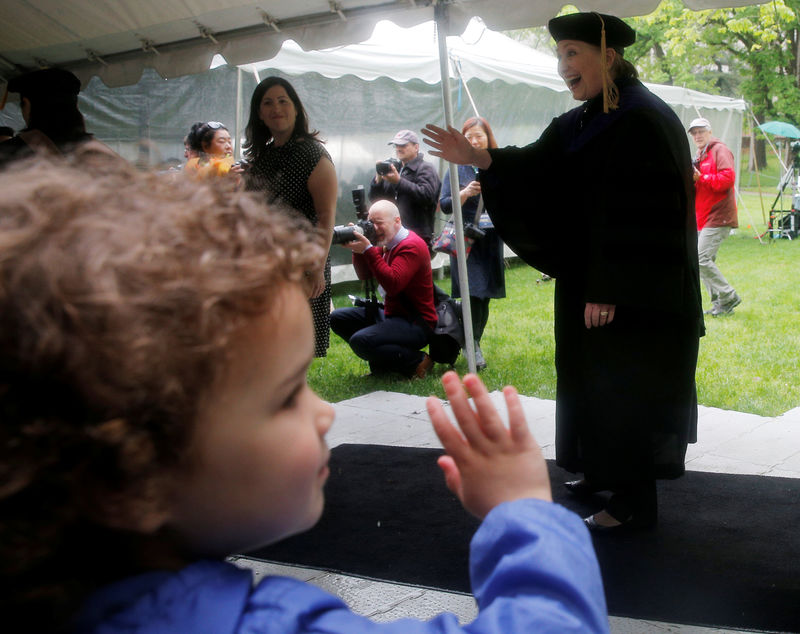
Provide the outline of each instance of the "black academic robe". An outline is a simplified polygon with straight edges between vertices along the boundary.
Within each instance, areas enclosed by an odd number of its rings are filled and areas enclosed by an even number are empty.
[[[682,123],[668,106],[636,80],[620,80],[620,109],[603,114],[601,99],[595,99],[555,119],[536,142],[526,147],[491,150],[492,166],[479,174],[483,193],[499,236],[527,263],[555,278],[555,328],[557,384],[556,411],[556,449],[558,465],[609,486],[645,479],[679,477],[683,472],[687,443],[696,441],[697,405],[694,379],[699,339],[703,331],[694,214],[691,156]],[[587,329],[583,323],[586,302],[615,304],[615,321],[604,327]]]

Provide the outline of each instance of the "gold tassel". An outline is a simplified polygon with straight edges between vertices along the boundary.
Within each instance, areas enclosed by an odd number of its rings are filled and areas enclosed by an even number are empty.
[[[606,35],[604,21],[600,15],[595,12],[601,24],[601,40],[600,44],[601,56],[601,68],[603,92],[603,112],[607,114],[610,110],[614,110],[618,109],[619,94],[618,89],[614,82],[610,79],[606,59]]]

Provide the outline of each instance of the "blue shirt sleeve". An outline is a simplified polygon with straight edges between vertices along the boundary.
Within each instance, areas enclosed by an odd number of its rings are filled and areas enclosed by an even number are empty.
[[[462,627],[454,614],[442,614],[427,622],[408,619],[379,624],[352,612],[339,598],[299,580],[276,576],[266,577],[253,589],[251,572],[221,561],[198,561],[177,572],[152,572],[123,580],[95,592],[85,604],[70,632],[85,634],[257,634],[323,633],[328,634],[526,634],[605,633],[609,632],[601,576],[588,532],[578,516],[555,504],[531,499],[502,504],[492,510],[478,529],[471,543],[470,568],[472,586],[480,611],[475,621]]]
[[[453,614],[443,614],[428,622],[404,619],[389,623],[377,623],[353,613],[342,601],[319,589],[296,580],[271,576],[260,583],[249,598],[237,634],[323,632],[331,634],[375,633],[380,634],[453,634],[466,631],[473,634],[554,633],[604,633],[609,631],[602,581],[590,537],[580,518],[558,505],[538,500],[522,500],[497,506],[486,518],[474,536],[471,546],[471,581],[480,612],[473,623],[461,627]]]

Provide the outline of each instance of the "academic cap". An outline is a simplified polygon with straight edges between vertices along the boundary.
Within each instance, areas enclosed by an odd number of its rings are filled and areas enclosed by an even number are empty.
[[[591,12],[571,14],[554,18],[548,22],[548,29],[553,38],[557,42],[563,39],[581,41],[597,46],[601,46],[601,37],[602,29],[605,28],[606,46],[617,49],[626,47],[634,43],[636,38],[636,32],[618,17],[610,15]]]

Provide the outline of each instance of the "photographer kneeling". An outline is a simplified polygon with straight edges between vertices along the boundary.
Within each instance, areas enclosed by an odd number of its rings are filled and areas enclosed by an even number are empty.
[[[372,318],[365,307],[340,308],[333,311],[330,316],[331,330],[348,342],[357,356],[368,361],[372,375],[396,371],[406,376],[424,378],[434,363],[422,349],[428,344],[428,335],[436,324],[437,316],[433,301],[433,283],[428,247],[418,235],[403,226],[397,206],[389,201],[381,200],[374,203],[368,212],[375,231],[375,245],[362,233],[354,233],[354,240],[341,245],[353,251],[353,264],[359,279],[376,278],[386,309],[377,311],[377,322]]]

